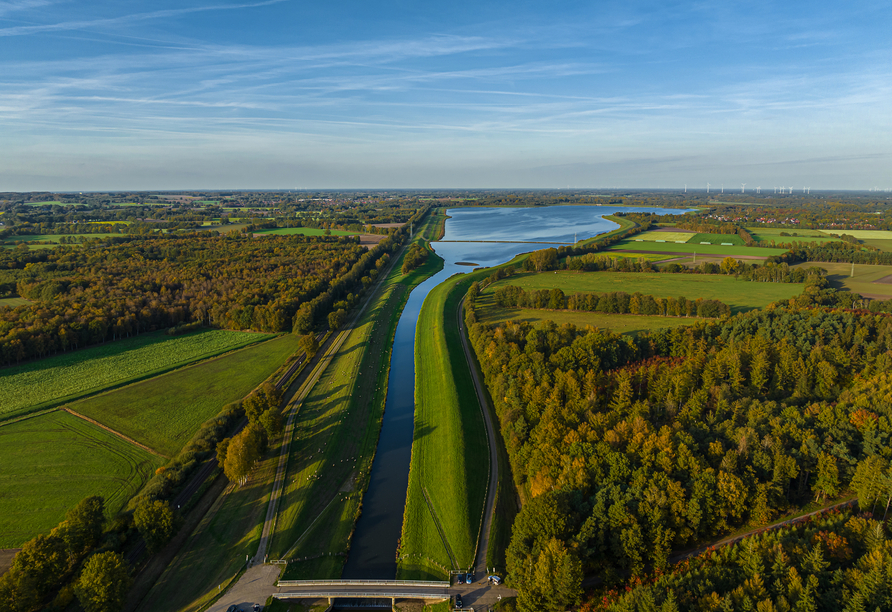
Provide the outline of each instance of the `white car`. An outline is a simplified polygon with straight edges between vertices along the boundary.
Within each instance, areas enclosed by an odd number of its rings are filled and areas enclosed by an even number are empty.
[[[498,585],[501,583],[501,579],[499,576],[495,575],[491,575],[488,577],[488,581],[494,585]]]

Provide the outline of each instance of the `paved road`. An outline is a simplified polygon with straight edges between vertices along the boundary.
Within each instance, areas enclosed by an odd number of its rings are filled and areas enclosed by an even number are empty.
[[[463,349],[484,419],[490,455],[490,470],[486,501],[481,532],[478,539],[477,556],[475,560],[475,571],[477,575],[483,577],[488,571],[486,560],[489,543],[495,499],[499,481],[498,456],[495,433],[491,417],[485,388],[480,379],[476,364],[475,358],[471,351],[465,331],[463,316],[464,297],[457,307],[456,317]]]

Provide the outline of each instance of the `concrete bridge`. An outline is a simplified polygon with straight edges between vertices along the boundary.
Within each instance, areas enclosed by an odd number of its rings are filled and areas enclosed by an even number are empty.
[[[428,602],[448,600],[457,594],[461,594],[465,607],[476,606],[486,608],[491,607],[502,597],[516,596],[516,591],[502,586],[491,585],[484,578],[473,584],[453,585],[446,581],[357,580],[280,580],[277,584],[279,592],[272,594],[276,599],[299,600],[326,600],[331,606],[335,599],[390,600],[391,605],[395,605],[397,600],[422,600]]]

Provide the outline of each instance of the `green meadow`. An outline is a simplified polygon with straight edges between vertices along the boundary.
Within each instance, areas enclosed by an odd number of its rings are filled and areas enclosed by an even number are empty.
[[[49,407],[109,388],[152,376],[273,337],[267,334],[209,330],[176,337],[167,336],[161,332],[141,335],[0,369],[0,420],[35,410]]]
[[[294,353],[299,350],[299,338],[292,334],[286,334],[260,344],[241,349],[215,358],[70,404],[71,409],[131,438],[164,455],[173,456],[184,446],[202,423],[217,414],[224,405],[242,399],[280,367]]]
[[[17,547],[39,533],[46,533],[63,519],[67,511],[88,495],[100,495],[105,498],[107,516],[115,515],[165,461],[92,424],[62,411],[54,412],[0,426],[0,548]]]

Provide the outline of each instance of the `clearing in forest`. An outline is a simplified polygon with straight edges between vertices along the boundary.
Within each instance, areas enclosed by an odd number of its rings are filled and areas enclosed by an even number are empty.
[[[163,458],[153,455],[90,423],[62,411],[56,411],[0,427],[0,522],[0,548],[17,547],[39,533],[47,533],[65,517],[65,512],[89,495],[101,495],[105,500],[107,516],[114,516],[164,462]]]

